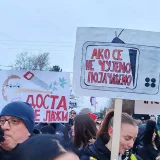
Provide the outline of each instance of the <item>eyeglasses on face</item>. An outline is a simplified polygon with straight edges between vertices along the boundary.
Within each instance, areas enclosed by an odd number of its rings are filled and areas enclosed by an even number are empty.
[[[0,125],[3,126],[6,122],[6,120],[9,124],[10,125],[14,125],[15,126],[19,125],[19,124],[21,120],[16,118],[4,119],[6,118],[0,118]]]

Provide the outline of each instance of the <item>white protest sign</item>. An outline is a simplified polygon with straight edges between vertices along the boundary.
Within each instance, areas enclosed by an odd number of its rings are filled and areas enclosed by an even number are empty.
[[[7,71],[0,71],[0,77],[1,94],[0,98],[1,106],[0,110],[7,104],[14,101],[23,101],[29,103],[34,108],[35,114],[35,121],[38,122],[68,122],[69,116],[68,118],[69,98],[70,92],[69,83],[70,85],[69,78],[69,73],[60,72],[38,71],[15,71],[9,70]]]
[[[160,104],[159,102],[147,101],[135,101],[134,113],[137,114],[143,114],[156,115],[160,115]]]
[[[139,100],[143,100],[158,101],[160,96],[159,86],[160,84],[159,78],[160,66],[160,33],[151,32],[134,30],[123,29],[99,28],[87,28],[83,27],[77,29],[76,46],[75,50],[74,65],[74,78],[73,85],[75,93],[85,96],[92,96],[113,98],[126,99]]]

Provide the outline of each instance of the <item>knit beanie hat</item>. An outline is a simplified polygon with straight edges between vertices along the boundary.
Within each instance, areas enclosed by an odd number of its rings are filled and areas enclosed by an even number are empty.
[[[25,102],[21,102],[19,101],[17,102],[12,102],[6,105],[2,110],[0,114],[0,116],[11,116],[19,118],[24,122],[26,127],[31,134],[33,133],[34,127],[34,111],[31,105]]]

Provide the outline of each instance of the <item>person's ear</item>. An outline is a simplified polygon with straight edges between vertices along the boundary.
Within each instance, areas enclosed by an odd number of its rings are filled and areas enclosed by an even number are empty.
[[[113,128],[111,126],[108,130],[108,133],[111,138],[113,134]]]

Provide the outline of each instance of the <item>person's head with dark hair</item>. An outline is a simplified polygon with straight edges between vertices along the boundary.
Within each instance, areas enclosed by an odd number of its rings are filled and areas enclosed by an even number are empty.
[[[156,122],[152,120],[148,120],[146,126],[146,128],[144,134],[143,140],[144,146],[149,145],[155,143],[156,147],[160,148],[159,147],[159,138],[157,130]]]
[[[76,117],[77,113],[75,109],[72,109],[70,113],[72,119],[74,119]]]
[[[133,147],[133,145],[138,133],[138,129],[136,121],[129,115],[126,113],[122,113],[121,118],[121,123],[120,140],[119,153],[122,154],[124,154],[125,151]],[[113,124],[114,112],[112,109],[105,117],[103,122],[101,128],[97,134],[97,137],[100,137],[102,140],[106,145],[109,150],[111,150],[112,143],[113,129]]]
[[[151,120],[156,122],[157,121],[155,116],[153,115],[151,115],[150,117],[150,121]]]
[[[64,148],[65,144],[65,142],[57,136],[41,134],[40,135],[34,136],[29,139],[23,143],[21,144],[16,153],[16,157],[19,157],[19,160],[40,160],[60,160],[60,157],[62,157],[66,160],[67,160],[67,157],[70,157],[70,159],[77,160],[78,160],[78,157],[72,153],[67,152]]]
[[[55,134],[56,133],[56,129],[55,128],[50,126],[51,125],[48,125],[43,127],[39,130],[44,134]]]
[[[83,147],[88,143],[90,139],[92,139],[96,137],[97,127],[96,129],[96,124],[92,118],[87,114],[83,114],[81,115],[77,115],[74,120],[74,124],[72,128],[72,132],[73,140],[74,145],[79,148],[82,147]]]

